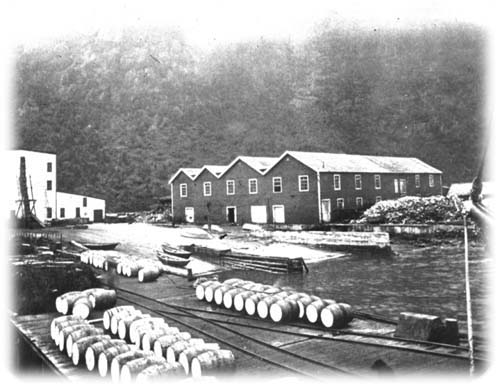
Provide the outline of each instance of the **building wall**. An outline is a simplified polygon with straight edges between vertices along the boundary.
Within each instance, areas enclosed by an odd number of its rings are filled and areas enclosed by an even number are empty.
[[[55,218],[56,214],[57,171],[56,158],[55,154],[37,152],[22,150],[12,150],[7,153],[8,165],[10,166],[7,170],[9,183],[7,188],[8,194],[8,205],[9,215],[16,214],[19,218],[23,212],[19,208],[19,201],[21,198],[19,179],[20,175],[20,161],[21,157],[25,157],[26,169],[26,175],[28,191],[28,196],[35,199],[35,211],[38,218],[42,221],[46,221]],[[47,181],[51,181],[51,189],[48,191]],[[51,171],[48,171],[48,164],[51,163]],[[50,216],[48,212],[52,212]]]
[[[105,200],[95,198],[81,195],[58,192],[57,195],[57,219],[85,218],[92,222],[100,219],[94,217],[94,211],[102,211],[103,219],[105,215]],[[60,212],[64,209],[64,213]],[[80,213],[78,214],[78,209]]]

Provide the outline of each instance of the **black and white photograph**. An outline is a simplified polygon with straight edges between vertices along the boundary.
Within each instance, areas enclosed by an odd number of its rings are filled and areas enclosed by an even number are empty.
[[[15,383],[67,382],[216,384],[260,383],[272,385],[393,382],[484,383],[495,380],[498,354],[495,233],[496,221],[497,41],[495,1],[241,0],[116,0],[102,1],[22,0],[2,5],[0,104],[3,175],[7,185],[2,198],[2,230],[4,300],[3,371]]]

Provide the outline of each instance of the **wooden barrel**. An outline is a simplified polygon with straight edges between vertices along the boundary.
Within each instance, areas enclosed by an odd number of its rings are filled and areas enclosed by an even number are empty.
[[[67,292],[57,297],[55,301],[55,305],[57,312],[62,313],[62,304],[65,300],[67,298],[75,296],[81,295],[81,291],[69,291],[71,292]]]
[[[245,281],[243,279],[235,278],[229,278],[231,279],[227,279],[222,283],[226,285],[232,286],[240,284]]]
[[[117,300],[117,296],[116,291],[112,289],[108,290],[104,289],[100,289],[100,291],[94,292],[89,295],[89,299],[96,310],[103,310],[112,307],[116,304]]]
[[[126,275],[128,277],[135,277],[137,276],[139,271],[141,268],[141,266],[134,262],[127,266],[127,270]]]
[[[98,342],[93,343],[86,349],[85,354],[85,358],[86,366],[89,371],[93,371],[97,363],[99,355],[108,348],[117,346],[126,345],[126,342],[122,340],[110,339],[111,340],[106,340]]]
[[[135,380],[138,374],[145,369],[153,365],[161,364],[166,363],[166,359],[152,355],[147,357],[135,359],[124,364],[121,371],[120,377],[120,381],[127,383]]]
[[[130,341],[138,348],[141,348],[142,342],[144,335],[148,333],[156,330],[169,328],[168,324],[165,321],[163,324],[159,323],[157,324],[153,323],[152,325],[150,324],[141,325],[135,330],[133,340]]]
[[[110,327],[110,331],[112,334],[117,335],[118,334],[119,322],[123,319],[127,318],[131,316],[141,315],[143,314],[140,310],[136,309],[130,309],[128,310],[124,310],[115,314],[111,316]]]
[[[287,298],[292,295],[296,293],[292,291],[283,291],[283,290],[279,292],[272,295],[274,296],[282,299]]]
[[[321,310],[320,317],[321,322],[324,327],[331,328],[331,327],[336,328],[340,328],[344,327],[347,323],[346,322],[345,314],[342,308],[338,304],[334,303],[326,306]]]
[[[130,341],[135,344],[139,340],[142,338],[142,335],[139,335],[138,330],[140,328],[142,333],[160,326],[168,325],[163,318],[154,318],[150,317],[148,318],[140,319],[135,321],[130,324],[129,331]]]
[[[72,313],[73,315],[81,317],[83,319],[87,319],[90,315],[93,309],[93,307],[92,303],[89,298],[90,297],[82,297],[77,300],[74,304],[72,309]]]
[[[235,310],[239,312],[243,311],[245,306],[245,303],[246,299],[255,294],[255,292],[251,290],[247,290],[238,293],[234,296],[233,301],[233,305]]]
[[[116,268],[116,273],[119,275],[123,275],[123,264],[122,262],[118,262]]]
[[[130,346],[125,344],[126,345],[121,345],[108,348],[101,352],[98,358],[98,370],[100,377],[104,377],[108,374],[113,358],[122,353],[127,352],[131,350]]]
[[[139,358],[143,358],[154,354],[150,353],[146,353],[140,350],[131,350],[126,352],[119,354],[112,359],[110,366],[110,371],[111,378],[113,382],[117,382],[120,380],[120,376],[123,365],[131,361]]]
[[[191,361],[196,357],[201,354],[206,352],[220,349],[219,345],[213,343],[211,344],[205,344],[198,346],[189,347],[180,353],[178,361],[183,367],[187,376],[190,373]]]
[[[55,327],[55,336],[54,341],[57,346],[59,346],[60,342],[60,334],[63,329],[70,327],[85,327],[89,325],[89,323],[85,321],[80,322],[76,321],[68,321],[60,324],[59,326]]]
[[[230,290],[231,290],[234,288],[230,285],[221,285],[214,290],[214,296],[213,296],[215,304],[220,305],[222,305],[223,301],[224,294]]]
[[[74,342],[71,352],[72,352],[71,358],[74,365],[77,366],[84,361],[85,352],[88,347],[92,344],[96,342],[103,341],[107,341],[111,340],[109,336],[100,334],[102,335],[91,335],[82,337]]]
[[[67,355],[71,358],[72,356],[73,343],[79,339],[86,336],[95,335],[100,335],[105,334],[103,330],[92,325],[88,326],[90,327],[85,327],[80,329],[69,334],[66,338],[65,346]]]
[[[134,306],[128,305],[126,306],[120,306],[111,308],[107,310],[103,313],[103,326],[106,331],[111,329],[110,328],[111,317],[116,314],[123,311],[135,309]]]
[[[189,339],[185,340],[177,341],[167,348],[165,357],[168,363],[173,363],[178,361],[178,358],[181,352],[190,347],[199,346],[205,344],[204,339]]]
[[[182,332],[175,335],[171,335],[163,336],[159,338],[154,342],[153,346],[153,350],[156,355],[162,357],[166,357],[166,352],[168,348],[173,344],[179,341],[191,339],[191,335],[186,332]]]
[[[207,281],[202,282],[196,286],[195,292],[198,300],[205,300],[205,288],[215,283],[218,283],[218,281],[211,280],[207,280]]]
[[[138,281],[141,282],[151,282],[157,279],[160,275],[160,271],[158,268],[154,267],[147,267],[140,269],[138,272]]]
[[[73,332],[82,329],[90,329],[94,327],[87,323],[85,324],[80,324],[70,325],[61,329],[60,329],[56,344],[61,352],[64,351],[66,343],[67,336]]]
[[[273,295],[271,296],[267,296],[259,301],[257,305],[257,312],[258,316],[262,319],[266,319],[269,315],[269,309],[271,305],[279,300],[280,300],[280,298]]]
[[[153,330],[146,331],[142,337],[140,346],[138,343],[140,342],[136,342],[136,346],[147,352],[152,351],[153,349],[154,342],[161,337],[167,335],[175,335],[181,333],[177,327],[170,327],[166,324],[165,327],[159,327]]]
[[[281,299],[276,302],[270,305],[269,312],[271,319],[275,322],[287,322],[292,321],[298,319],[299,313],[299,308],[298,304],[296,300]]]
[[[343,309],[344,313],[344,317],[346,321],[346,324],[350,323],[353,320],[354,316],[352,308],[349,304],[343,303],[338,303],[339,306]]]
[[[266,286],[263,292],[270,295],[278,293],[283,291],[280,288],[272,286]]]
[[[245,300],[245,311],[248,315],[252,316],[256,314],[257,309],[257,305],[259,301],[267,297],[268,297],[268,295],[264,293],[255,293],[255,294],[249,297]]]
[[[210,375],[216,373],[225,373],[235,371],[235,357],[231,350],[214,350],[216,351],[211,351],[201,354],[192,360],[191,365],[191,373],[194,379],[203,376]]]
[[[234,288],[230,290],[225,292],[223,298],[223,304],[226,309],[231,309],[233,306],[234,302],[234,298],[236,295],[245,291],[245,289],[239,288]]]
[[[335,301],[330,299],[319,299],[314,301],[307,306],[305,310],[307,320],[311,323],[316,323],[319,319],[321,311],[323,308],[330,304],[335,303]]]
[[[58,304],[59,308],[58,311],[64,315],[66,315],[72,313],[73,306],[77,300],[81,299],[82,298],[87,298],[87,295],[86,295],[81,292],[79,292],[79,293],[71,295],[61,297]]]
[[[261,285],[252,281],[248,281],[243,284],[241,284],[234,287],[236,288],[240,288],[244,290],[249,290],[257,286],[259,286]]]
[[[181,364],[177,362],[172,364],[167,362],[167,363],[152,365],[143,370],[137,375],[136,380],[139,384],[140,383],[153,380],[153,381],[162,379],[167,378],[169,379],[182,377],[186,376],[184,370]]]
[[[223,284],[219,282],[215,282],[209,285],[204,288],[204,297],[205,301],[210,302],[214,301],[214,293],[217,288],[223,285]]]
[[[129,330],[131,325],[136,321],[151,318],[151,316],[152,315],[140,313],[142,314],[133,314],[119,320],[118,323],[118,337],[121,339],[126,340],[130,340]]]
[[[60,326],[64,326],[65,324],[69,324],[77,322],[82,323],[83,319],[79,317],[72,315],[64,315],[66,316],[62,316],[55,318],[51,321],[50,328],[50,335],[52,339],[55,339],[56,335],[58,335],[58,330]]]
[[[299,308],[299,319],[305,318],[306,317],[305,313],[306,307],[310,304],[315,301],[311,296],[307,295],[301,297],[296,300],[298,304]]]

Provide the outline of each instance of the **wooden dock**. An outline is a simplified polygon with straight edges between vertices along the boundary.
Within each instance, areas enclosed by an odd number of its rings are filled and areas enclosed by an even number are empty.
[[[132,278],[111,279],[110,283],[103,282],[103,287],[107,284],[116,286],[120,305],[130,304],[152,315],[162,317],[171,325],[209,342],[219,343],[221,348],[232,350],[236,358],[237,376],[282,376],[312,379],[329,379],[333,377],[369,377],[379,373],[372,368],[376,361],[384,361],[392,373],[401,375],[438,373],[468,376],[469,366],[466,350],[426,343],[414,343],[389,339],[394,331],[395,325],[387,322],[370,320],[358,315],[348,328],[336,332],[296,323],[283,324],[248,316],[197,300],[192,285],[184,278],[164,275],[153,283],[141,283]],[[11,323],[17,332],[51,371],[72,380],[80,380],[84,377],[97,376],[84,369],[73,366],[67,357],[61,354],[50,339],[48,326],[55,314],[12,316]],[[91,318],[99,318],[99,314],[92,314]],[[481,366],[478,360],[476,367]]]

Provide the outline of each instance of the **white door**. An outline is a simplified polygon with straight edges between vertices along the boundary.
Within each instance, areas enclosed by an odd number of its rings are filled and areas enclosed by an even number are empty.
[[[322,221],[325,222],[330,222],[331,220],[331,204],[330,199],[322,199],[321,201],[321,205]]]
[[[284,206],[282,205],[274,205],[272,206],[273,214],[273,223],[285,223],[285,215]]]
[[[267,212],[266,207],[267,206],[264,205],[260,206],[251,206],[251,222],[254,223],[267,223]]]
[[[195,222],[194,221],[194,208],[192,207],[186,207],[185,210],[185,218],[186,222],[191,223]]]

